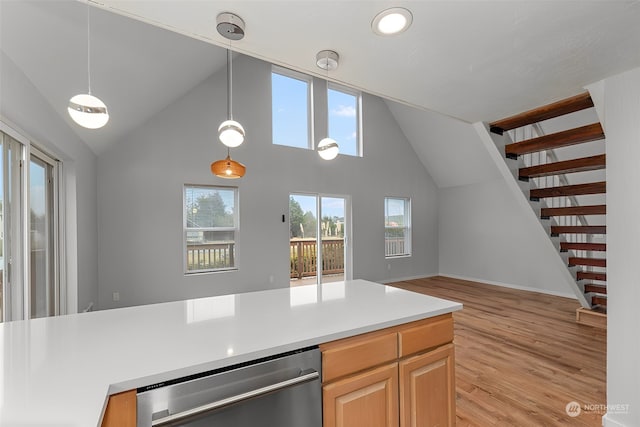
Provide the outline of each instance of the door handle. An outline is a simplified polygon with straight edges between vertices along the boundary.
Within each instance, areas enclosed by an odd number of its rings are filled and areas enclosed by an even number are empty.
[[[300,376],[289,379],[226,398],[222,399],[200,406],[154,420],[152,420],[152,426],[162,426],[177,422],[228,406],[237,403],[297,385],[303,383],[312,381],[319,378],[319,373],[315,370],[302,371]]]

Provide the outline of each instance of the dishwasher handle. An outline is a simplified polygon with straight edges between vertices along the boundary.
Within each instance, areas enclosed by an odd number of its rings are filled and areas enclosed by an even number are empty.
[[[319,378],[319,374],[316,370],[312,370],[302,371],[300,376],[269,385],[233,396],[216,401],[181,412],[163,417],[152,421],[152,426],[161,426],[176,422],[215,410],[243,401],[247,400],[303,383],[312,381]]]

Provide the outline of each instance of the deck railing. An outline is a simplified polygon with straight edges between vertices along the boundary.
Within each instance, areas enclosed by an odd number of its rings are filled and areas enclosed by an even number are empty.
[[[187,271],[218,269],[231,268],[235,266],[235,242],[220,242],[218,243],[196,244],[187,244]]]
[[[300,279],[304,277],[316,276],[318,268],[317,263],[317,247],[315,238],[307,239],[294,239],[290,240],[290,277]],[[344,238],[322,238],[322,273],[323,275],[344,273]]]
[[[398,255],[402,255],[406,254],[405,247],[406,240],[404,237],[398,238],[400,237],[385,237],[385,255],[388,256]]]

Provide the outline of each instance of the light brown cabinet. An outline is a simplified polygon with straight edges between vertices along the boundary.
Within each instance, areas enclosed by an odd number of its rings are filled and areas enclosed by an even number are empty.
[[[109,396],[108,402],[102,422],[101,427],[136,427],[136,390],[131,390],[129,391]]]
[[[320,346],[323,356],[323,409],[324,427],[442,427],[455,425],[455,383],[453,333],[453,319],[451,314],[428,319],[328,343]]]
[[[405,427],[440,426],[455,426],[455,393],[454,370],[454,351],[453,344],[449,344],[435,350],[402,360],[399,364],[400,390],[400,426]]]
[[[397,363],[393,363],[369,370],[363,373],[333,382],[323,387],[323,409],[324,427],[397,427],[399,418],[398,399],[398,377],[397,373],[398,367]]]

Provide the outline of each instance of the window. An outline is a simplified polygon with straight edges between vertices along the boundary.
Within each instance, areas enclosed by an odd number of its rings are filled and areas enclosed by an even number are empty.
[[[188,273],[237,269],[236,247],[235,243],[238,230],[238,189],[233,187],[221,187],[184,185],[184,229],[185,251],[185,272]]]
[[[328,104],[328,120],[329,136],[338,142],[340,154],[354,156],[361,156],[361,134],[360,130],[361,116],[361,96],[359,92],[353,91],[329,83],[327,96]]]
[[[274,67],[272,73],[272,138],[273,144],[302,148],[312,149],[312,119],[311,95],[312,81],[311,77],[288,70]]]
[[[385,257],[411,256],[411,249],[410,198],[398,198],[386,197],[384,202],[385,216]]]
[[[0,122],[0,321],[19,320],[57,315],[65,312],[64,299],[66,288],[61,285],[61,266],[65,263],[59,227],[64,219],[58,187],[58,176],[61,166],[60,162],[34,147],[30,141],[9,127]]]

